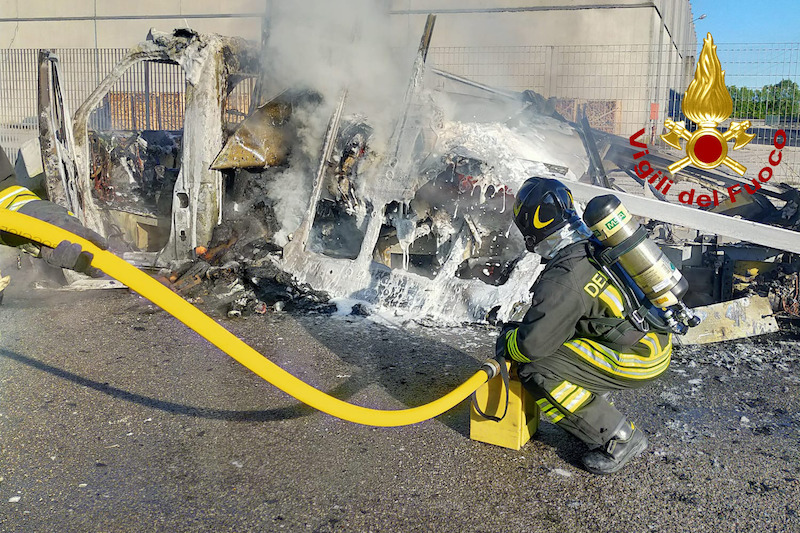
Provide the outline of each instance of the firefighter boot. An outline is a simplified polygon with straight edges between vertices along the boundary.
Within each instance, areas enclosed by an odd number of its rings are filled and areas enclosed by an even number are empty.
[[[645,450],[647,446],[647,440],[642,430],[637,428],[631,423],[625,422],[623,425],[605,445],[586,454],[581,460],[588,471],[594,474],[610,474],[619,470],[632,459]]]

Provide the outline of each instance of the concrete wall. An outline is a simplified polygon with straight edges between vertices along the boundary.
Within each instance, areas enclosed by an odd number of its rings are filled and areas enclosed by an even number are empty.
[[[576,106],[588,102],[613,103],[612,121],[605,130],[627,135],[645,127],[653,131],[663,122],[671,90],[682,95],[693,73],[694,56],[697,47],[689,0],[421,0],[373,0],[384,4],[391,15],[391,31],[386,36],[397,46],[417,46],[427,13],[438,14],[429,61],[444,69],[492,85],[519,90],[532,89],[545,95],[572,101]],[[56,48],[129,48],[144,39],[150,27],[165,31],[181,26],[259,41],[263,14],[273,2],[296,2],[304,0],[21,0],[0,0],[0,47],[15,49]],[[34,71],[24,85],[0,79],[0,90],[16,98],[35,97]],[[0,118],[15,124],[33,114],[26,108],[24,112],[0,111]],[[650,119],[651,103],[658,106],[657,118]],[[95,83],[93,75],[80,82]],[[15,74],[6,72],[3,79]]]
[[[620,134],[630,134],[645,126],[651,134],[662,123],[667,113],[670,93],[683,94],[692,76],[696,43],[691,7],[688,0],[609,0],[592,2],[584,0],[502,0],[490,3],[479,0],[389,0],[389,7],[395,18],[396,30],[402,41],[418,39],[427,13],[435,13],[437,17],[432,44],[433,61],[441,68],[489,84],[516,90],[532,89],[546,96],[572,101],[577,105],[593,101],[600,105],[604,99],[612,109],[607,127],[592,121],[592,125]],[[651,104],[655,104],[655,118],[651,119]],[[497,47],[517,47],[516,51]]]
[[[489,46],[651,44],[673,41],[680,47],[696,45],[691,10],[688,0],[507,0],[488,2],[481,0],[374,0],[384,3],[393,15],[397,39],[410,43],[417,39],[427,13],[438,13],[438,18],[432,46]],[[140,41],[151,27],[166,31],[176,27],[190,26],[200,31],[234,35],[257,40],[260,33],[260,16],[268,7],[270,1],[298,1],[293,0],[112,0],[0,0],[0,48],[100,48],[129,47]],[[666,36],[659,35],[656,25],[662,27]],[[658,25],[651,23],[657,18],[661,21]]]
[[[502,0],[489,3],[481,0],[389,0],[390,12],[406,19],[403,24],[410,39],[428,13],[437,13],[437,26],[431,46],[502,46],[563,45],[658,44],[660,38],[651,22],[657,17],[666,28],[667,38],[682,46],[695,41],[689,0],[603,0],[599,1],[569,0]]]
[[[199,31],[239,36],[255,40],[260,40],[261,16],[267,6],[265,0],[143,0],[0,0],[0,46],[4,48],[128,48],[143,40],[150,28],[168,31],[177,27],[191,27]]]

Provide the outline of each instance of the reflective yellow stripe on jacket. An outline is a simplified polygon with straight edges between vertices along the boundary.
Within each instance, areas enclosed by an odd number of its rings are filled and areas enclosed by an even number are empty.
[[[613,316],[617,318],[624,318],[624,306],[622,302],[622,297],[618,289],[609,283],[601,294],[598,296],[606,305],[611,311]]]
[[[565,380],[549,393],[552,398],[561,408],[561,409],[550,402],[548,398],[540,398],[537,402],[542,412],[554,423],[556,423],[565,417],[561,410],[565,410],[574,413],[592,397],[592,393],[585,389],[569,382]]]
[[[593,395],[589,391],[571,383],[565,380],[551,392],[551,396],[568,411],[574,412],[585,403]]]
[[[554,424],[564,418],[563,414],[545,398],[542,398],[536,401],[540,408],[541,412],[545,414]]]
[[[671,334],[666,346],[662,347],[655,333],[648,333],[639,342],[648,348],[649,354],[644,356],[633,353],[617,352],[590,339],[574,339],[563,344],[592,365],[613,375],[633,379],[648,379],[658,376],[667,369],[670,363],[672,349]]]
[[[517,337],[518,327],[513,330],[506,333],[506,344],[507,352],[514,361],[528,363],[532,361],[522,353],[517,344]]]
[[[0,209],[7,209],[13,211],[17,211],[24,205],[31,201],[40,200],[39,197],[25,187],[15,185],[7,188],[0,192]]]

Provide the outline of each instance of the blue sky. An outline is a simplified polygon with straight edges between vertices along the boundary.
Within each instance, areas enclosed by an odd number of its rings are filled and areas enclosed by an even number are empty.
[[[695,21],[699,52],[707,32],[712,34],[719,58],[725,71],[726,84],[744,87],[758,88],[776,83],[787,78],[800,83],[800,0],[747,1],[743,0],[691,0],[692,10],[695,19],[706,13],[706,19]]]
[[[749,1],[745,0],[691,0],[692,10],[695,19],[703,14],[707,15],[705,19],[694,21],[700,45],[707,32],[712,32],[715,43],[800,43],[800,1],[794,0]]]

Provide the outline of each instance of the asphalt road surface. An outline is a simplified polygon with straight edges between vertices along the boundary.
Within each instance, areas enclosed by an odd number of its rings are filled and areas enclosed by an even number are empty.
[[[402,428],[372,428],[341,421],[306,407],[265,382],[148,302],[126,291],[78,293],[31,289],[19,282],[8,289],[0,310],[0,532],[213,532],[232,531],[449,532],[800,531],[800,344],[789,334],[722,344],[706,349],[679,349],[668,375],[647,388],[615,395],[616,405],[648,433],[650,448],[625,470],[613,476],[595,477],[578,467],[583,445],[545,421],[534,439],[517,452],[470,440],[467,402],[436,419]],[[389,409],[418,405],[440,396],[473,374],[493,348],[494,336],[486,328],[394,328],[360,317],[278,313],[220,322],[267,357],[300,378],[340,398],[366,406]]]

